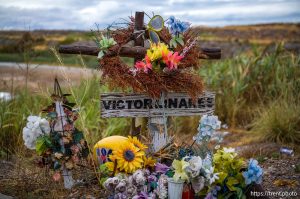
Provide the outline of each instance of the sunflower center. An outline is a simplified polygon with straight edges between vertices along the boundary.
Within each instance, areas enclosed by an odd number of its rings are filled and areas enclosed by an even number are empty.
[[[133,161],[135,157],[134,153],[130,150],[128,150],[124,151],[124,152],[123,156],[124,154],[124,159],[129,162]]]

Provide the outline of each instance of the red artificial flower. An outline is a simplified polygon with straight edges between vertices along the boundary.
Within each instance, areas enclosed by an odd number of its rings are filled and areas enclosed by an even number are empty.
[[[152,65],[150,60],[148,56],[146,54],[145,59],[146,62],[142,61],[140,61],[136,62],[135,67],[138,71],[142,70],[146,73],[148,73],[149,70],[152,70]]]
[[[177,66],[183,57],[184,56],[181,56],[177,53],[179,52],[171,53],[173,52],[169,52],[167,55],[163,54],[162,57],[163,57],[163,61],[167,66],[170,70],[177,69]]]

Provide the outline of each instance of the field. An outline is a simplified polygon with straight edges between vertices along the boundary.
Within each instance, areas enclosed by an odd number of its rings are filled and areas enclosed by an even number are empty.
[[[300,132],[300,24],[266,24],[268,25],[235,26],[219,28],[199,27],[193,29],[199,33],[200,46],[220,46],[222,50],[222,60],[201,61],[201,68],[197,71],[206,83],[206,88],[216,92],[216,113],[225,125],[220,133],[229,132],[224,138],[222,146],[234,146],[240,155],[248,158],[254,157],[259,160],[266,172],[263,184],[267,191],[297,191],[300,195],[300,158],[299,154]],[[59,55],[56,50],[59,45],[91,40],[91,34],[87,32],[59,31],[33,31],[29,33],[14,31],[0,31],[0,62],[10,62],[10,64],[0,63],[0,91],[10,92],[15,98],[10,101],[0,100],[0,193],[6,194],[19,198],[57,198],[100,197],[102,193],[95,177],[93,177],[94,168],[90,166],[83,172],[74,173],[86,181],[71,191],[62,190],[61,183],[51,183],[51,176],[43,169],[36,169],[37,156],[23,145],[22,130],[26,122],[26,117],[31,114],[39,114],[42,109],[48,105],[53,87],[53,78],[57,76],[61,82],[64,92],[71,94],[71,101],[75,101],[80,110],[80,117],[77,124],[84,132],[90,148],[101,138],[111,135],[129,135],[131,119],[100,119],[99,98],[100,92],[111,91],[117,91],[101,84],[101,72],[95,69],[98,65],[96,57],[72,55]],[[199,117],[171,117],[169,132],[189,139],[196,133]],[[294,156],[283,155],[279,151],[281,146],[286,146],[294,150]],[[24,45],[24,41],[30,44],[29,46]],[[18,64],[14,62],[21,62],[25,64]],[[283,183],[274,183],[278,180]],[[146,135],[146,131],[141,133]]]

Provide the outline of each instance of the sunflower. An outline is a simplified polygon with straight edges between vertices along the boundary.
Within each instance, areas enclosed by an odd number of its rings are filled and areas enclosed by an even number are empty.
[[[144,160],[143,167],[144,168],[149,168],[150,166],[150,168],[154,167],[154,166],[156,162],[156,160],[151,157],[147,158],[146,156],[143,156],[143,162]]]
[[[133,136],[135,137],[128,136],[128,141],[133,144],[135,144],[133,145],[141,150],[144,150],[148,148],[147,146],[140,142],[137,138],[138,137]]]
[[[117,167],[120,171],[124,171],[127,173],[132,173],[138,169],[142,168],[143,158],[144,154],[145,155],[144,151],[142,151],[138,148],[133,145],[135,144],[129,143],[122,146],[117,150],[114,151],[112,156],[110,157],[113,159],[117,161]]]

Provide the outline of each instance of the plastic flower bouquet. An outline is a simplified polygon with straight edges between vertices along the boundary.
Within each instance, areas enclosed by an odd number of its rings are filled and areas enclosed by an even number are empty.
[[[72,108],[75,104],[68,102],[66,95],[62,94],[57,80],[55,80],[55,94],[52,95],[53,103],[43,110],[46,118],[42,118],[38,116],[29,116],[27,119],[27,125],[23,129],[23,139],[26,147],[30,149],[36,149],[37,154],[41,156],[41,165],[53,169],[54,171],[53,180],[58,181],[63,175],[65,182],[65,188],[71,188],[74,182],[71,175],[70,170],[76,167],[80,160],[85,158],[88,156],[89,152],[87,145],[82,132],[77,129],[74,125],[75,122],[78,117],[78,114],[76,110]]]

